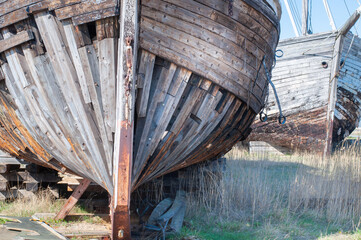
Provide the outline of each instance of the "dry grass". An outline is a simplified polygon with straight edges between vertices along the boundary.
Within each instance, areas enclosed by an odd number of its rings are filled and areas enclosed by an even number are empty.
[[[332,157],[325,159],[319,156],[311,154],[296,154],[289,156],[250,155],[246,152],[236,148],[227,154],[227,166],[221,176],[206,169],[199,169],[192,175],[200,179],[189,181],[196,184],[199,189],[188,197],[188,219],[196,219],[198,225],[206,226],[212,218],[215,225],[238,222],[238,231],[249,232],[251,237],[243,239],[281,239],[312,239],[340,231],[356,231],[360,225],[361,209],[361,172],[360,149],[354,148],[335,153]],[[335,239],[346,239],[344,235],[335,235]],[[360,233],[352,236],[360,238]]]
[[[66,199],[57,200],[53,195],[49,189],[42,189],[33,195],[33,197],[27,198],[15,198],[5,202],[0,202],[0,214],[3,215],[10,216],[27,217],[31,217],[35,213],[55,213],[59,212],[66,200]],[[72,209],[72,213],[81,213],[86,211],[77,205]]]
[[[30,198],[15,198],[5,202],[0,202],[0,215],[22,217],[30,217],[36,213],[58,213],[66,201],[66,199],[56,199],[49,189],[43,189],[34,194],[34,196]],[[78,219],[69,221],[65,220],[53,220],[53,216],[49,215],[40,218],[48,223],[51,227],[64,234],[70,233],[91,232],[107,232],[110,228],[110,224],[98,216],[94,216],[88,215],[88,212],[81,206],[77,204],[72,210],[70,214],[76,213],[85,214],[78,217]],[[73,239],[88,239],[87,237],[83,238],[79,237]]]

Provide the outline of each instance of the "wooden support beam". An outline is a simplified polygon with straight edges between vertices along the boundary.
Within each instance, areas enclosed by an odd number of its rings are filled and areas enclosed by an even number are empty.
[[[91,181],[87,179],[83,179],[79,186],[78,186],[69,198],[63,207],[57,215],[56,214],[55,220],[58,220],[63,219],[69,214],[71,210],[75,205],[91,183]]]
[[[28,30],[29,31],[23,31],[9,38],[0,41],[0,53],[1,53],[12,48],[29,41],[33,39],[34,39],[33,33],[32,32]]]
[[[130,0],[121,2],[120,26],[118,56],[116,114],[116,127],[113,159],[114,173],[114,191],[112,195],[111,208],[112,230],[112,240],[125,239],[131,239],[130,213],[129,211],[131,188],[131,175],[133,156],[134,113],[135,99],[135,84],[133,76],[135,76],[138,32],[138,0]]]
[[[355,11],[341,28],[339,31],[338,35],[346,35],[349,31],[354,25],[356,23],[360,16],[361,10],[361,5],[360,7],[355,10],[357,11]]]

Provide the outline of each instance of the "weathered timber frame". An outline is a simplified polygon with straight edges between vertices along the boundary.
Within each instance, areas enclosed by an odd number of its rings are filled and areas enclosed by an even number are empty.
[[[356,23],[360,16],[361,11],[361,7],[359,7],[338,32],[335,43],[334,47],[333,58],[333,62],[331,74],[330,78],[329,89],[328,104],[326,128],[326,145],[324,149],[324,156],[330,155],[332,151],[332,147],[333,127],[335,108],[337,99],[337,88],[340,66],[341,54],[344,42],[345,35],[346,35],[355,23]]]
[[[116,128],[114,144],[114,156],[113,160],[114,172],[114,191],[112,196],[111,207],[112,233],[112,239],[131,239],[130,216],[129,207],[130,203],[131,185],[131,173],[133,157],[134,111],[135,101],[135,84],[133,76],[135,76],[137,54],[138,24],[138,0],[126,0],[121,3],[119,44],[118,54],[117,83],[116,112]]]

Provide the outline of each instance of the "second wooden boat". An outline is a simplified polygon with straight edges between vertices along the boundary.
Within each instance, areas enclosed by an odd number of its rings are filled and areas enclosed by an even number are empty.
[[[280,41],[278,48],[283,51],[283,57],[278,59],[272,74],[272,80],[278,91],[279,99],[282,104],[283,115],[287,116],[287,122],[283,125],[278,122],[279,111],[272,91],[265,110],[268,114],[268,122],[263,122],[259,120],[252,126],[253,130],[249,140],[254,141],[264,141],[278,148],[282,147],[294,151],[309,151],[324,154],[330,153],[338,145],[358,126],[361,116],[361,74],[360,70],[361,66],[361,38],[349,32],[350,29],[360,16],[360,9],[358,9],[339,31],[307,35]]]

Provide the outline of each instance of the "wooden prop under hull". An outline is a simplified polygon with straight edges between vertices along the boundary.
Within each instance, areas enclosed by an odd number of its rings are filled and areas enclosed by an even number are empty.
[[[278,111],[271,92],[268,105],[268,121],[264,123],[258,120],[252,125],[253,131],[248,140],[265,141],[275,146],[285,147],[294,151],[307,151],[323,154],[327,146],[327,114],[329,103],[328,95],[331,87],[331,80],[337,77],[337,93],[335,106],[333,112],[334,116],[332,134],[332,148],[334,148],[341,142],[357,127],[361,117],[361,84],[360,80],[361,56],[359,49],[361,45],[361,39],[350,33],[345,36],[339,62],[335,60],[337,51],[335,47],[336,33],[324,33],[280,41],[279,48],[284,51],[284,56],[278,60],[272,74],[272,79],[277,89],[284,113],[287,117],[287,123],[283,125],[278,124]],[[336,63],[341,67],[335,77],[332,70]]]

